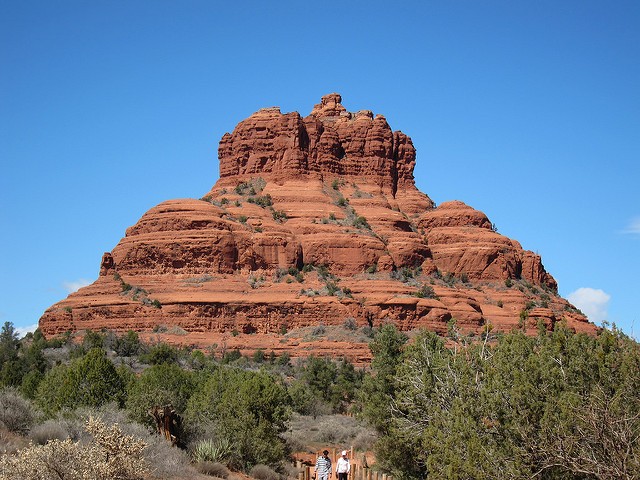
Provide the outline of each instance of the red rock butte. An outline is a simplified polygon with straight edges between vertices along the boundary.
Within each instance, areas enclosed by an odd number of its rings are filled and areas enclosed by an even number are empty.
[[[277,107],[259,110],[222,137],[219,147],[220,178],[202,198],[165,201],[145,213],[111,252],[103,254],[98,280],[47,309],[39,323],[45,335],[104,328],[122,332],[130,329],[148,334],[165,333],[166,340],[203,347],[214,344],[219,348],[266,349],[302,357],[312,353],[345,355],[360,363],[370,358],[367,346],[355,337],[358,328],[394,322],[404,332],[422,327],[445,335],[453,322],[463,331],[475,334],[522,329],[533,333],[542,325],[550,329],[560,320],[576,331],[595,332],[596,326],[557,293],[557,283],[545,269],[538,254],[523,249],[519,243],[496,232],[486,215],[457,200],[437,205],[415,186],[413,171],[417,155],[409,136],[392,130],[384,117],[367,110],[349,113],[336,93],[324,96],[306,118],[295,112],[282,114]],[[345,328],[344,337],[333,342],[320,335],[296,342],[284,332],[317,326]]]

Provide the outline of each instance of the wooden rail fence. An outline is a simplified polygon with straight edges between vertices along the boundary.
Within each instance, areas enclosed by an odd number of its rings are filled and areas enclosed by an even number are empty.
[[[353,446],[348,452],[348,456],[351,466],[351,470],[347,480],[393,480],[393,476],[371,468],[365,461],[364,463],[354,457]],[[298,473],[298,480],[312,480],[315,474],[314,471],[315,464],[311,465],[300,460],[297,460],[295,467],[303,470]],[[335,469],[336,462],[340,455],[336,448],[332,448],[329,455],[332,462],[332,479],[337,480]],[[321,455],[321,452],[317,452],[317,456]]]

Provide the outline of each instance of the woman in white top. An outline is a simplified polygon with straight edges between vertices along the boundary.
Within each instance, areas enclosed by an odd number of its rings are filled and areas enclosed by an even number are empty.
[[[342,456],[337,460],[336,465],[336,471],[338,480],[347,480],[347,476],[350,471],[350,464],[349,460],[347,456],[347,450],[341,452]]]

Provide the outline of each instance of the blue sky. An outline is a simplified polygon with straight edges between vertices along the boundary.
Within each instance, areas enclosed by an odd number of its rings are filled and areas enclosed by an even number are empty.
[[[606,319],[638,338],[640,319],[637,306],[640,269],[640,1],[326,1],[320,2],[234,1],[0,1],[0,224],[0,322],[9,321],[22,330],[33,326],[45,309],[79,286],[97,278],[101,255],[111,250],[145,211],[166,199],[203,196],[218,179],[217,144],[222,135],[259,108],[273,106],[307,115],[323,94],[339,92],[347,110],[369,109],[385,115],[392,128],[410,134],[417,149],[416,184],[438,204],[456,198],[486,213],[501,232],[541,255],[545,267],[559,282],[559,290],[598,323]]]

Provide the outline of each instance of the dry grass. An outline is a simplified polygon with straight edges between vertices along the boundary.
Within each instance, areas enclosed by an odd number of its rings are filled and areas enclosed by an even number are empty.
[[[0,428],[0,456],[5,454],[12,455],[16,453],[19,450],[29,445],[26,438],[20,435],[11,432],[4,428]]]
[[[218,462],[213,462],[203,461],[195,464],[196,470],[200,473],[210,476],[223,479],[229,479],[230,472],[226,466]]]
[[[321,325],[304,327],[293,329],[287,332],[284,338],[291,339],[299,339],[303,341],[308,341],[323,340],[339,342],[362,343],[368,343],[372,340],[372,336],[368,333],[368,329],[362,326],[356,329],[350,324],[348,329],[343,325],[338,326],[334,325]]]
[[[269,467],[265,465],[259,464],[253,467],[249,473],[250,476],[257,480],[280,480],[280,475]]]
[[[37,445],[44,445],[51,440],[64,440],[70,437],[67,426],[57,419],[50,419],[39,425],[34,426],[29,433],[28,437]]]
[[[289,422],[287,431],[283,434],[288,446],[295,451],[302,451],[307,447],[319,444],[328,444],[345,446],[352,446],[359,450],[369,450],[376,438],[374,430],[366,426],[356,418],[340,415],[323,415],[315,417],[294,414]]]
[[[31,402],[23,397],[15,388],[5,388],[0,391],[0,427],[4,427],[11,432],[22,434],[28,432],[34,422],[36,414]]]

